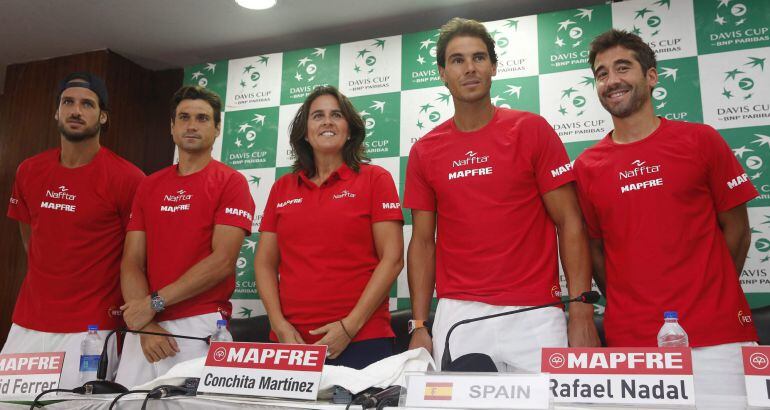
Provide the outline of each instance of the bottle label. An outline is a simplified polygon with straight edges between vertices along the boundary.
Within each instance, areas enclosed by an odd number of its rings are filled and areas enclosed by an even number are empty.
[[[100,360],[100,355],[80,355],[80,372],[94,372],[98,371],[98,368]]]

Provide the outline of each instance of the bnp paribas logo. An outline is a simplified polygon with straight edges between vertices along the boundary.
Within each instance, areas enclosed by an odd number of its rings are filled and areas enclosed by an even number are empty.
[[[266,68],[269,60],[269,56],[257,56],[253,62],[246,65],[243,68],[239,85],[242,93],[258,87],[262,75],[260,70]]]
[[[661,26],[663,22],[663,17],[670,8],[670,0],[658,0],[648,6],[640,7],[634,11],[634,23],[631,32],[639,36],[642,36],[648,39],[653,39],[661,33]]]
[[[322,85],[337,85],[339,72],[339,46],[333,46],[319,47],[288,52],[284,53],[283,60],[282,96],[281,100],[283,105],[303,102],[304,98],[315,88]]]
[[[220,62],[209,62],[192,66],[186,67],[185,70],[184,84],[200,86],[211,90],[215,92],[224,100],[227,86],[228,66],[227,62],[222,61]]]
[[[747,60],[724,73],[722,97],[728,100],[749,100],[754,96],[757,91],[756,82],[763,74],[766,58],[748,56]]]
[[[565,49],[572,49],[576,48],[585,42],[590,42],[590,38],[584,38],[585,31],[583,27],[591,22],[593,10],[589,9],[577,9],[577,12],[570,18],[558,22],[554,44],[560,48]]]
[[[770,11],[770,3],[766,0],[706,0],[694,2],[696,12],[695,17],[697,30],[699,54],[722,51],[764,47],[770,45],[770,20],[767,15]]]
[[[579,117],[586,113],[587,96],[589,92],[595,92],[595,78],[588,76],[582,76],[582,80],[575,84],[561,90],[561,97],[558,111],[562,116]]]
[[[275,157],[277,137],[277,107],[263,109],[234,111],[225,116],[225,120],[222,147],[222,161],[236,169],[243,169],[266,168],[275,166]]]
[[[389,157],[398,156],[400,128],[399,116],[400,110],[400,93],[389,93],[376,95],[355,97],[350,98],[354,106],[364,108],[358,113],[364,121],[365,129],[365,138],[364,145],[366,153],[370,158]]]
[[[442,108],[445,108],[449,106],[451,96],[448,92],[446,93],[439,92],[439,93],[418,107],[418,112],[416,126],[419,130],[428,131],[447,119],[442,117]]]

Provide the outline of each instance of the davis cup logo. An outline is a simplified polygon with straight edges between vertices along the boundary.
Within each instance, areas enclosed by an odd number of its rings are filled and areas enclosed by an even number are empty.
[[[737,27],[743,25],[746,21],[748,10],[746,5],[738,2],[731,4],[731,0],[718,0],[716,15],[714,21],[721,26],[725,26],[725,25]]]
[[[224,347],[220,347],[215,350],[215,351],[213,355],[213,359],[217,361],[222,361],[226,358],[227,352],[227,351]]]
[[[447,106],[449,105],[450,95],[449,93],[438,93],[436,98],[429,101],[424,104],[419,106],[418,119],[416,125],[421,131],[425,129],[429,130],[433,128],[441,122],[442,118],[441,110],[442,110],[441,104]]]
[[[750,57],[742,64],[726,72],[723,82],[723,89],[722,96],[728,100],[748,100],[752,98],[756,90],[755,79],[761,76],[763,71],[766,58]]]
[[[248,149],[252,148],[255,144],[257,138],[257,134],[256,130],[254,130],[252,125],[247,122],[240,125],[237,136],[233,143],[236,147],[240,148],[244,146]],[[264,126],[265,119],[265,115],[258,114],[254,114],[254,118],[250,121]]]
[[[765,354],[757,352],[752,354],[749,358],[749,362],[752,367],[758,370],[765,370],[768,366],[768,358]]]
[[[762,174],[762,168],[764,164],[762,157],[758,155],[757,150],[761,150],[763,145],[767,145],[770,149],[770,136],[757,133],[753,135],[757,138],[749,143],[758,145],[753,148],[750,148],[745,145],[732,149],[733,153],[745,168],[750,177],[751,180],[757,180]]]
[[[668,102],[666,99],[668,96],[668,91],[660,83],[652,90],[652,96],[655,101],[655,108],[659,110],[665,107]],[[676,81],[676,77],[678,69],[665,67],[661,67],[659,75],[661,79],[666,78],[671,78],[675,84]]]
[[[498,30],[494,30],[489,32],[490,35],[495,42],[497,53],[498,60],[500,60],[509,52],[508,47],[511,43],[505,32],[502,32]],[[516,19],[507,19],[504,27],[514,32],[517,30],[519,21]]]
[[[581,45],[586,40],[583,35],[585,31],[580,24],[590,23],[592,16],[593,10],[585,9],[576,9],[579,11],[572,17],[576,20],[569,19],[559,22],[556,37],[554,43],[561,48],[575,48]]]
[[[581,81],[577,84],[561,91],[561,99],[558,112],[563,116],[569,116],[567,115],[578,117],[584,115],[587,101],[585,95],[586,89],[590,84],[592,93],[595,86],[595,78],[588,76],[583,76]]]
[[[326,48],[315,48],[313,52],[297,60],[297,65],[295,71],[294,79],[299,82],[309,83],[315,80],[318,70],[317,60],[322,60],[325,58]]]
[[[255,88],[259,85],[259,81],[261,77],[261,73],[257,70],[257,66],[254,64],[264,64],[266,67],[270,58],[266,56],[258,56],[257,58],[258,60],[254,63],[249,64],[244,67],[239,84],[241,88],[241,92],[246,90]]]
[[[631,32],[636,35],[653,37],[658,35],[661,30],[661,23],[663,22],[659,11],[655,11],[647,7],[644,7],[635,11],[633,28]],[[667,7],[665,8],[670,10],[670,0],[659,0],[651,4],[651,6]]]
[[[358,113],[364,120],[365,123],[366,137],[370,137],[374,133],[374,129],[376,125],[376,120],[368,111],[364,110]],[[380,113],[384,113],[385,101],[373,101],[373,104],[368,108],[375,110],[379,110]]]
[[[437,64],[436,58],[437,52],[436,45],[437,41],[432,38],[438,38],[439,32],[430,37],[426,38],[419,43],[418,55],[415,61],[421,65],[427,64],[434,66]]]
[[[197,85],[206,88],[208,84],[209,73],[211,75],[215,74],[216,67],[216,63],[206,63],[202,70],[198,70],[192,73],[191,74],[191,80],[195,82],[197,81]]]
[[[552,367],[557,369],[562,367],[566,364],[566,360],[563,354],[559,353],[554,353],[548,359],[549,363]]]
[[[371,74],[375,71],[378,59],[377,56],[378,55],[377,50],[383,51],[385,47],[386,41],[382,39],[375,39],[373,43],[368,47],[358,50],[354,64],[353,71],[357,74]]]

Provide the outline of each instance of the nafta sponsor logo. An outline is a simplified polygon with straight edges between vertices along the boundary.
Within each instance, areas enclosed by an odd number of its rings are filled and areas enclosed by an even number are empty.
[[[259,91],[260,82],[262,75],[260,71],[260,66],[265,65],[264,71],[267,67],[269,60],[269,56],[257,56],[254,61],[247,62],[243,69],[239,83],[240,92],[232,96],[236,104],[258,103],[269,102],[272,94],[272,90],[267,90]]]
[[[382,53],[385,49],[387,40],[382,39],[376,39],[368,46],[358,50],[354,61],[352,70],[357,78],[348,80],[349,91],[353,92],[367,90],[375,90],[389,86],[391,81],[391,75],[377,75],[378,69],[378,58],[383,58]]]
[[[333,195],[333,199],[351,198],[355,198],[356,196],[357,195],[346,190],[343,190],[341,193]]]
[[[45,198],[48,198],[60,200],[70,201],[72,202],[76,200],[76,195],[69,192],[69,190],[66,186],[62,185],[58,187],[58,191],[54,190],[46,190]],[[73,213],[76,212],[76,205],[74,204],[61,203],[48,201],[41,201],[40,208],[69,212]]]
[[[449,172],[448,176],[448,180],[458,179],[467,177],[476,176],[491,175],[493,172],[493,167],[489,166],[487,167],[475,168]],[[471,165],[483,164],[489,162],[489,156],[480,155],[472,150],[465,153],[466,158],[453,161],[452,168],[457,167]]]
[[[401,204],[398,202],[388,202],[386,203],[382,203],[382,209],[399,209],[401,208]]]
[[[184,190],[180,190],[176,192],[176,195],[164,195],[164,202],[170,202],[174,203],[184,201],[190,201],[193,195],[188,193]],[[160,212],[167,212],[174,213],[182,211],[189,211],[192,204],[186,203],[187,204],[169,205],[160,205]]]
[[[452,400],[453,382],[426,382],[425,386],[424,395],[424,400]]]
[[[303,198],[293,198],[295,199],[290,199],[279,203],[275,206],[278,208],[282,208],[289,205],[299,204],[303,202]]]
[[[765,354],[757,352],[750,355],[749,360],[750,365],[754,368],[758,370],[763,370],[767,368],[769,362],[768,358]]]
[[[215,74],[217,64],[213,63],[206,63],[204,67],[191,73],[190,79],[197,82],[197,85],[206,88],[209,84],[209,77]]]
[[[567,163],[563,165],[551,170],[552,177],[557,177],[571,170],[572,168],[572,163]]]
[[[587,63],[588,59],[588,50],[574,51],[570,51],[580,46],[585,41],[591,41],[584,37],[584,25],[591,22],[593,9],[577,9],[577,13],[573,16],[557,23],[558,25],[554,43],[562,52],[550,56],[551,64],[556,67],[579,63]]]
[[[480,156],[474,151],[470,150],[465,153],[466,158],[458,160],[453,161],[452,167],[457,167],[470,165],[474,164],[487,163],[489,160],[489,156]]]
[[[753,322],[752,319],[751,313],[745,314],[741,309],[737,314],[738,320],[741,325],[744,326]]]
[[[661,168],[660,165],[646,165],[646,161],[636,160],[632,162],[633,168],[629,170],[619,172],[619,179],[621,180],[649,174],[659,173]]]
[[[250,222],[253,219],[252,214],[244,210],[236,208],[228,207],[225,210],[225,214],[230,215],[239,216],[248,219]]]

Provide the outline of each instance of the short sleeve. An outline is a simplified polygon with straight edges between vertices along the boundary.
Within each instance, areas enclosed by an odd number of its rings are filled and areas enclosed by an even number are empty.
[[[577,194],[582,213],[587,227],[588,235],[592,238],[602,238],[598,217],[593,203],[590,198],[588,181],[581,171],[580,167],[579,158],[575,163],[574,173],[577,181]]]
[[[275,182],[271,188],[263,213],[263,214],[259,229],[260,232],[276,232],[277,226],[276,201],[277,193],[277,188],[281,180]]]
[[[372,223],[389,220],[403,221],[403,216],[397,190],[393,179],[390,173],[384,169],[380,169],[380,172],[373,175],[371,183],[371,219]]]
[[[532,162],[534,172],[540,194],[542,195],[565,184],[574,180],[574,176],[572,172],[572,166],[564,146],[558,135],[548,123],[545,119],[539,116],[534,116],[532,131],[535,135],[533,142],[534,146],[532,151],[533,155]]]
[[[239,173],[232,173],[228,179],[223,189],[214,219],[215,224],[239,227],[246,231],[247,236],[251,234],[252,224],[255,208],[255,204],[252,197],[245,177]]]
[[[758,193],[751,181],[751,177],[746,173],[725,141],[717,131],[710,127],[705,127],[705,144],[703,152],[705,156],[708,182],[717,212],[724,212],[757,197]]]
[[[133,198],[131,209],[126,229],[128,231],[145,231],[144,202],[145,202],[147,187],[147,181],[146,179],[139,183]]]
[[[11,218],[27,224],[31,224],[31,219],[28,206],[23,194],[23,185],[25,172],[22,164],[17,169],[16,177],[15,178],[12,189],[12,193],[9,199],[9,203],[7,212],[7,216]]]
[[[417,145],[414,145],[410,152],[407,165],[405,186],[404,193],[404,208],[429,211],[436,211],[436,197],[435,192],[427,181],[427,177],[423,169],[423,165],[420,158]]]
[[[122,185],[117,193],[117,206],[123,227],[127,227],[129,223],[133,205],[133,201],[138,187],[145,175],[138,169],[130,168],[132,169],[127,170],[122,179]]]

